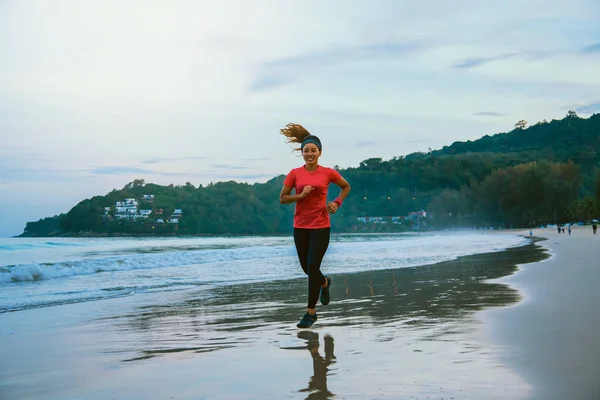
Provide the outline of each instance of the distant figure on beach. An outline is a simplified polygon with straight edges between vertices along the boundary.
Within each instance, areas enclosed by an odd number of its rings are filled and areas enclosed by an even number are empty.
[[[533,233],[531,229],[529,232],[530,237],[531,236],[532,236]]]
[[[294,241],[301,267],[308,276],[308,301],[306,313],[297,325],[298,328],[309,328],[317,321],[316,302],[320,294],[320,301],[323,306],[329,304],[332,279],[323,275],[320,270],[321,263],[329,244],[330,238],[330,214],[335,214],[350,191],[350,184],[334,169],[320,166],[318,161],[322,153],[322,144],[318,137],[310,134],[305,128],[298,124],[289,124],[279,132],[288,138],[288,143],[298,143],[305,165],[291,170],[285,178],[280,195],[280,204],[288,204],[296,202],[293,227]],[[331,202],[327,203],[327,194],[330,183],[334,183],[341,188],[341,192],[337,198]],[[295,188],[295,195],[290,194]]]
[[[568,234],[571,235],[571,227],[569,224],[568,229]]]
[[[595,224],[592,225],[593,230],[593,234],[596,234],[597,232],[597,225]]]
[[[557,228],[558,230],[558,234],[562,233],[561,232],[561,228],[559,224]]]
[[[562,230],[563,235],[565,232],[564,227],[561,228]]]

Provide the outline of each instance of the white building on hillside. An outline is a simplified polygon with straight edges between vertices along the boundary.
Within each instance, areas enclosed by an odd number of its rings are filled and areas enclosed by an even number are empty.
[[[182,210],[180,209],[175,209],[171,215],[171,216],[168,222],[171,223],[179,223],[179,219],[183,216]]]
[[[132,198],[128,198],[123,201],[117,201],[115,204],[115,218],[120,219],[135,219],[139,217],[138,211],[137,206],[138,208],[138,202]]]
[[[120,207],[137,208],[138,204],[137,200],[136,200],[132,198],[128,198],[123,201],[117,201],[115,204],[116,207]]]
[[[152,212],[152,210],[139,210],[139,213],[140,217],[144,218],[148,218],[148,217]]]

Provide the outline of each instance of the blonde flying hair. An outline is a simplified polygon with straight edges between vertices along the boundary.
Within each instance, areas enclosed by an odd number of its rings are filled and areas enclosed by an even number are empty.
[[[286,143],[294,143],[301,144],[308,136],[312,136],[302,125],[293,123],[288,123],[285,128],[280,129],[280,133],[286,137],[287,139]],[[299,151],[302,149],[299,147],[293,150]]]

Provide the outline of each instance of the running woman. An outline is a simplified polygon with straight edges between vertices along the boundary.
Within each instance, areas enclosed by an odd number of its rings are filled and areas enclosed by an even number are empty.
[[[319,166],[319,159],[322,154],[322,145],[319,138],[310,134],[302,125],[290,123],[279,132],[288,138],[287,142],[300,144],[300,148],[294,150],[300,150],[306,165],[291,170],[284,180],[283,187],[280,194],[280,204],[296,203],[293,228],[295,244],[300,264],[303,270],[308,276],[308,303],[305,315],[297,325],[298,328],[309,328],[317,321],[316,304],[320,294],[320,301],[323,306],[329,304],[332,279],[323,275],[320,270],[321,263],[329,244],[330,238],[330,214],[335,214],[350,191],[350,185],[335,169]],[[329,183],[337,184],[341,189],[340,195],[332,202],[326,203]],[[295,188],[295,194],[291,194]]]

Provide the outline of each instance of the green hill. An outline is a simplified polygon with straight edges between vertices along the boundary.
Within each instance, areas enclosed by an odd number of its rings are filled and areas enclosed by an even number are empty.
[[[408,229],[413,223],[391,224],[368,224],[358,221],[357,217],[376,216],[404,216],[413,211],[424,209],[430,213],[426,221],[428,227],[477,226],[525,227],[548,223],[587,220],[598,216],[600,209],[600,183],[596,171],[600,165],[600,113],[584,120],[570,111],[564,119],[538,123],[528,128],[517,128],[510,132],[487,136],[475,141],[459,142],[428,153],[415,153],[385,161],[379,158],[364,160],[355,168],[340,169],[341,174],[351,183],[352,192],[334,219],[334,230],[341,231]],[[144,234],[265,234],[288,233],[292,226],[293,206],[279,204],[278,197],[284,176],[278,176],[263,184],[224,182],[203,186],[195,186],[190,183],[182,186],[146,184],[144,180],[139,179],[107,194],[82,201],[65,214],[27,223],[23,236],[90,234],[117,235]],[[148,218],[117,218],[116,203],[127,198],[138,200],[138,209],[153,210]],[[180,210],[176,223],[167,222],[176,210]],[[151,202],[142,199],[145,194],[155,195]],[[332,198],[338,193],[335,187],[331,189]]]
[[[545,160],[561,162],[572,161],[583,168],[589,168],[598,167],[599,158],[598,151],[600,147],[600,114],[596,114],[588,119],[578,118],[574,112],[568,112],[566,119],[540,122],[526,129],[516,129],[507,133],[502,133],[491,136],[486,136],[475,141],[461,142],[456,142],[432,153],[434,155],[453,155],[471,153],[519,153],[524,159],[535,160]]]

